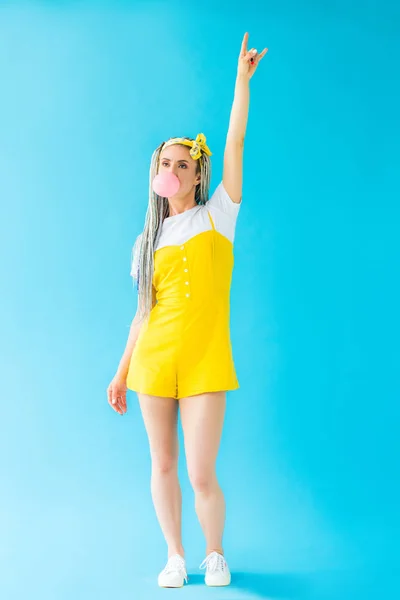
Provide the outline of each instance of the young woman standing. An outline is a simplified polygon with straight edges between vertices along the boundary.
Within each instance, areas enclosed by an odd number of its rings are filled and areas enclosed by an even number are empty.
[[[206,539],[206,556],[200,567],[206,569],[205,584],[216,586],[229,585],[231,578],[222,543],[225,518],[225,500],[216,476],[215,468],[225,413],[226,391],[239,388],[232,356],[229,326],[229,301],[233,262],[233,246],[236,222],[242,200],[242,163],[249,104],[249,82],[268,48],[259,55],[255,49],[247,50],[248,33],[245,33],[240,51],[234,97],[224,155],[223,178],[209,199],[212,154],[202,133],[194,139],[185,137],[171,138],[155,149],[151,160],[149,202],[144,229],[135,241],[131,273],[138,286],[138,309],[132,324],[126,348],[115,375],[107,390],[109,403],[119,415],[126,413],[126,389],[136,390],[148,437],[152,462],[151,489],[155,510],[168,547],[168,561],[157,580],[161,587],[180,587],[188,581],[181,535],[181,492],[177,473],[178,455],[177,418],[180,410],[188,472],[195,494],[195,508]]]

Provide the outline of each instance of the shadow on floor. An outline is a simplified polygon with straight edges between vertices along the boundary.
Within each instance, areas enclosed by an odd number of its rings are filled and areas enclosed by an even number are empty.
[[[251,597],[267,599],[271,598],[283,598],[293,600],[304,600],[310,596],[310,591],[311,583],[306,575],[303,576],[296,574],[285,573],[281,574],[265,573],[233,572],[229,589],[249,594]],[[189,586],[198,585],[204,586],[204,574],[189,574]]]

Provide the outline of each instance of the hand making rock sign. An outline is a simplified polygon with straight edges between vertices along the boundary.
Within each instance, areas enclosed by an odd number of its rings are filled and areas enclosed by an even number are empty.
[[[238,66],[238,75],[242,76],[242,75],[246,76],[250,80],[254,74],[258,67],[258,66],[262,59],[268,51],[268,48],[264,48],[260,55],[255,48],[251,48],[248,52],[247,46],[249,34],[246,32],[243,39],[240,52]]]

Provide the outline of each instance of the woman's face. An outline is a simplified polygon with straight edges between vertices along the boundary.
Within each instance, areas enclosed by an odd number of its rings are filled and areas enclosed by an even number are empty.
[[[196,174],[197,162],[190,155],[190,147],[174,144],[163,149],[160,156],[159,169],[158,173],[169,172],[174,173],[178,178],[180,182],[180,188],[175,197],[185,196],[192,191],[195,186],[200,182],[200,173]]]

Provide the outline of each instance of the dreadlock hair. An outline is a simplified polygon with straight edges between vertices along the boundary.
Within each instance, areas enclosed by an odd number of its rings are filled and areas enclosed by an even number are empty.
[[[166,142],[162,142],[152,154],[149,181],[149,201],[145,219],[145,224],[142,232],[137,238],[132,251],[132,262],[135,255],[139,256],[136,271],[133,275],[137,283],[138,297],[138,321],[144,320],[148,317],[152,308],[153,295],[154,253],[161,233],[161,229],[164,218],[168,216],[169,210],[168,198],[159,196],[152,188],[152,183],[159,170],[160,155]],[[196,174],[200,173],[201,179],[195,190],[195,200],[198,205],[205,205],[209,198],[209,191],[211,175],[211,161],[209,156],[203,152],[197,161]],[[194,138],[184,137],[185,140],[194,141]],[[188,148],[187,145],[176,143]]]

